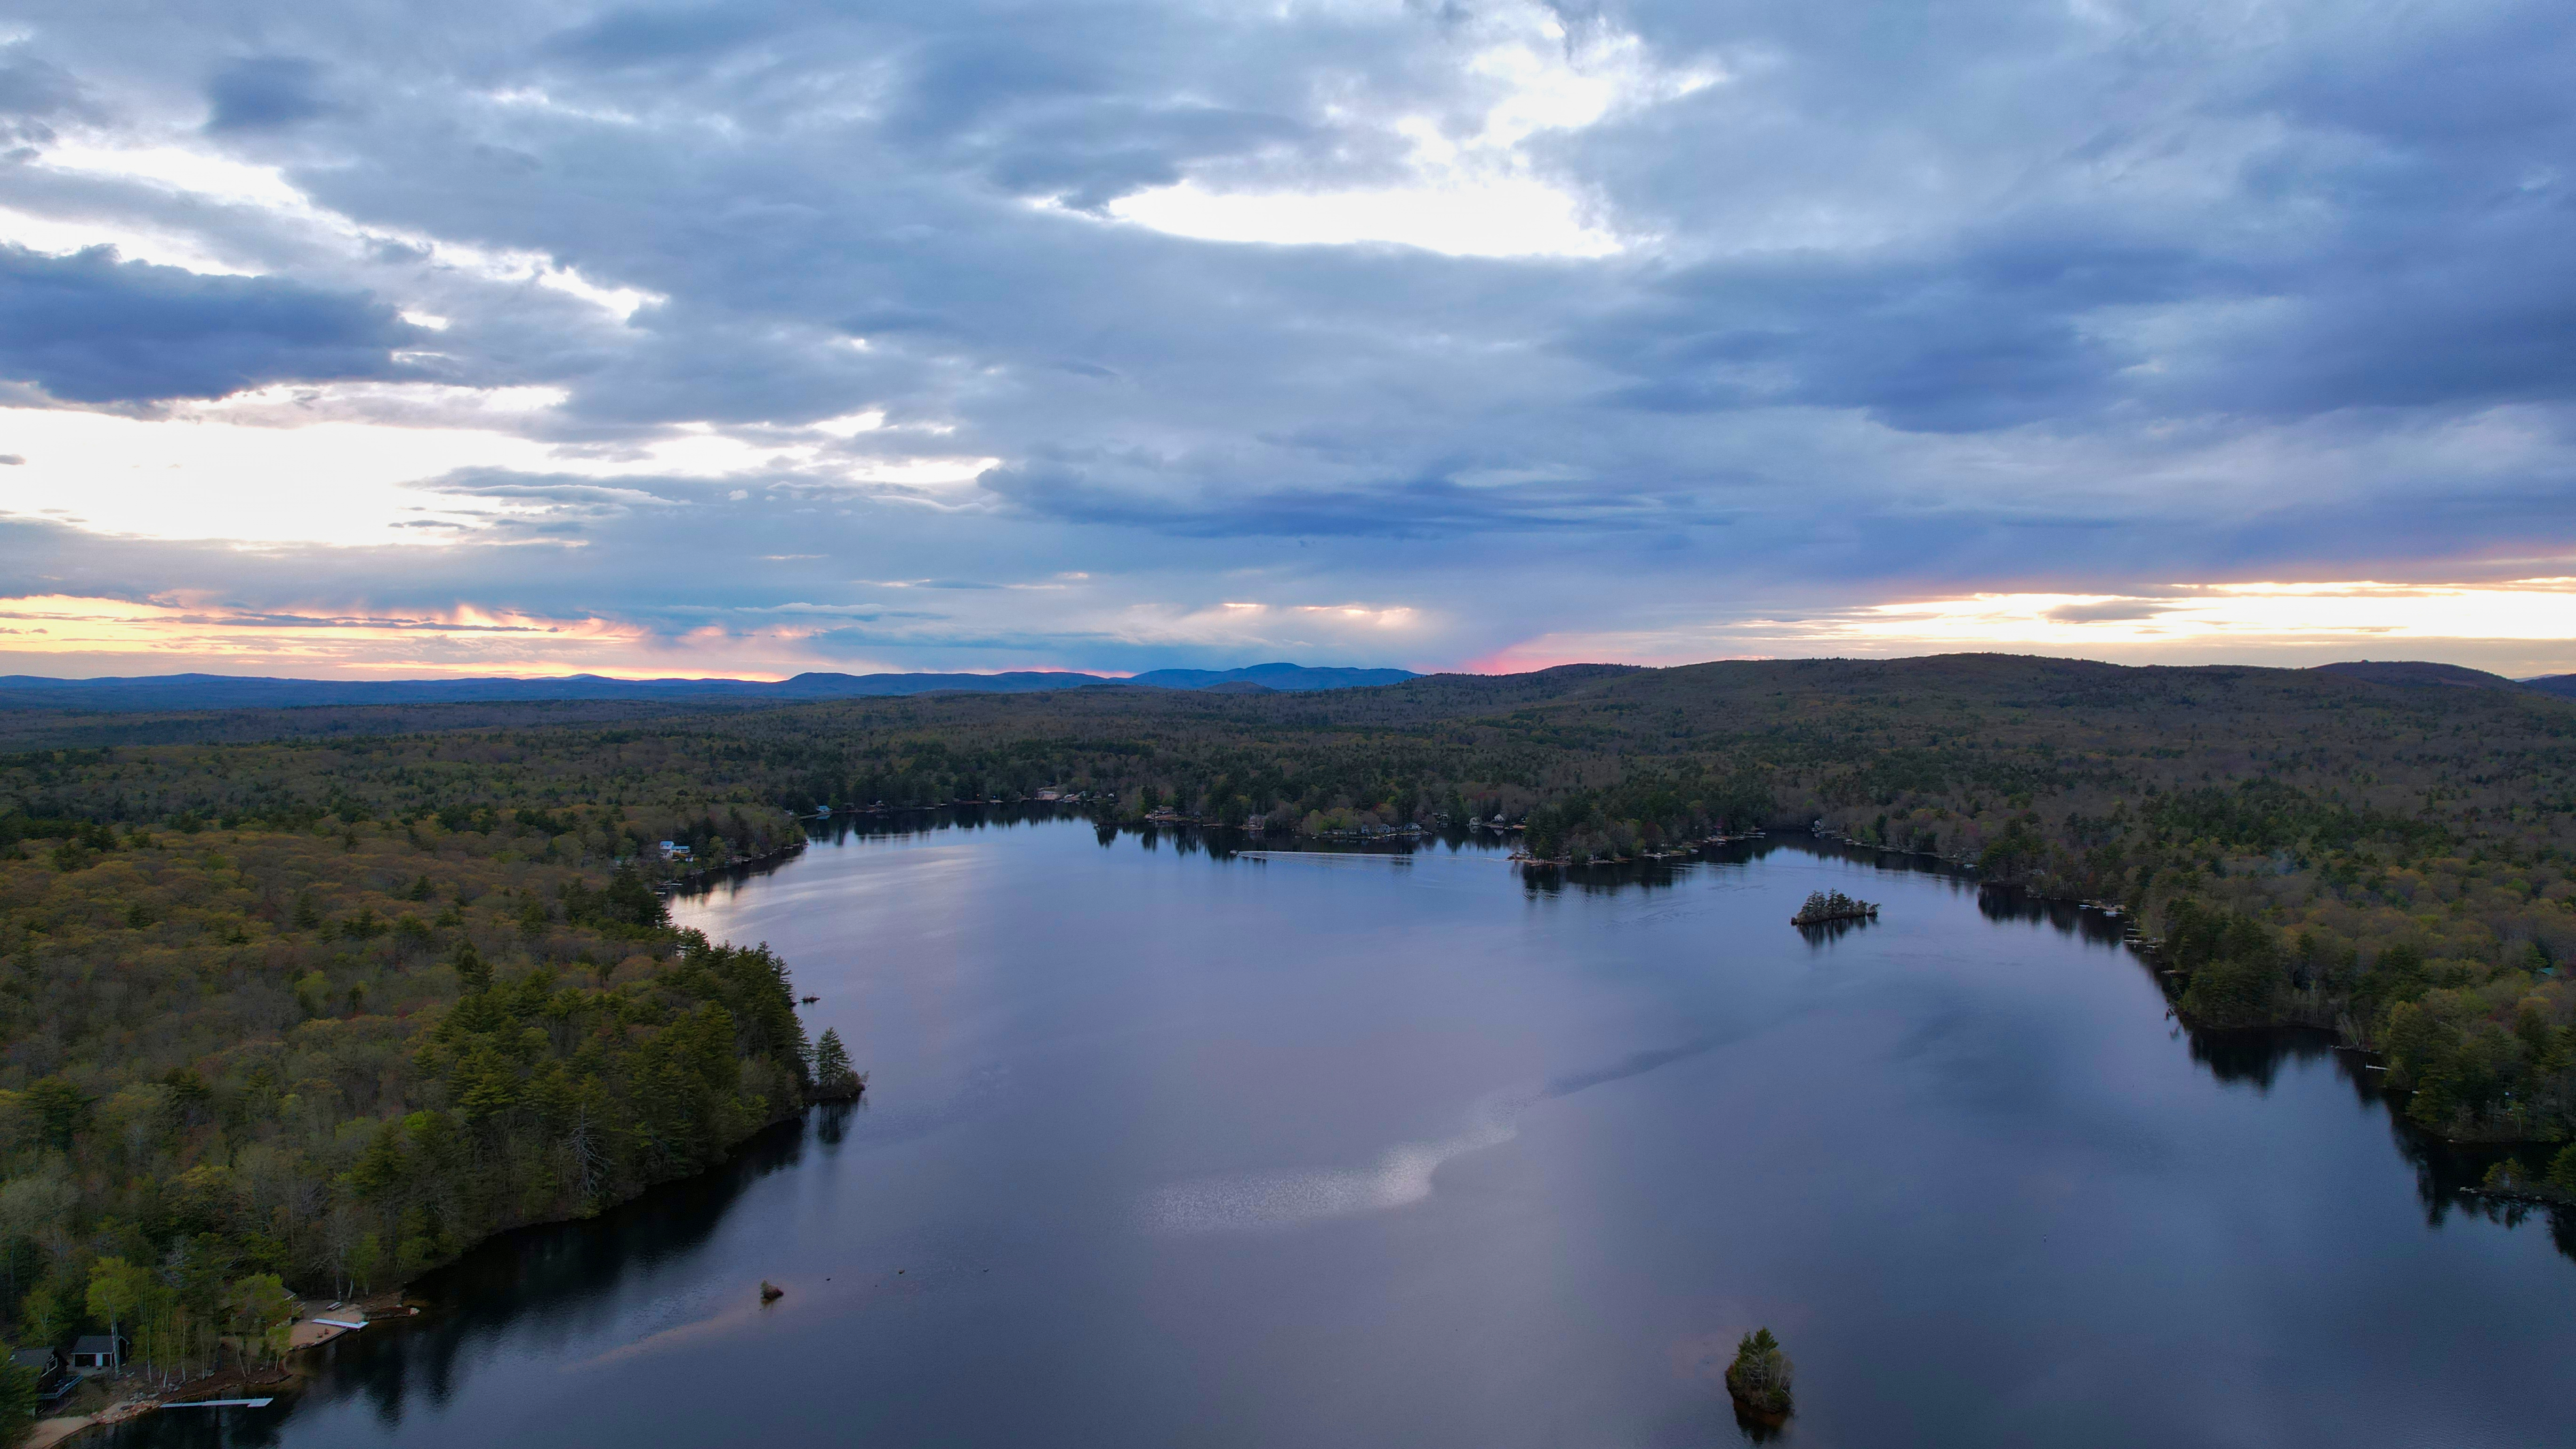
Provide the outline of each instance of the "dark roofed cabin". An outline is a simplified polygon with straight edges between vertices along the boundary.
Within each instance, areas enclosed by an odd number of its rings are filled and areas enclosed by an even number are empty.
[[[10,1361],[14,1365],[36,1373],[39,1402],[48,1402],[67,1393],[78,1381],[61,1353],[49,1346],[18,1349],[10,1353]]]
[[[121,1336],[101,1335],[85,1335],[76,1340],[71,1355],[72,1368],[85,1372],[100,1371],[119,1367],[127,1345]]]

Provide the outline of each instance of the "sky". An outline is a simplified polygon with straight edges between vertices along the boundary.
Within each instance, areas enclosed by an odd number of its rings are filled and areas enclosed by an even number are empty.
[[[82,676],[194,671],[315,677],[1223,667],[1270,660],[1442,670],[1990,649],[2167,664],[2433,658],[2519,675],[2576,671],[2576,21],[2565,0],[1840,3],[1011,0],[672,3],[0,0],[0,673]]]

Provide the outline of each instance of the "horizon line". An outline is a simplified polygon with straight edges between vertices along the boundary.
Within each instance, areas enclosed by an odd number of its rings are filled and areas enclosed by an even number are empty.
[[[2269,665],[2227,660],[2130,664],[2087,656],[1972,648],[1901,655],[1733,655],[1662,664],[1606,659],[1567,659],[1520,669],[1458,667],[1424,670],[1397,665],[1309,665],[1281,659],[1231,666],[1168,666],[1120,671],[1051,666],[986,669],[842,670],[810,669],[791,674],[655,674],[597,669],[556,672],[419,674],[384,677],[344,675],[237,674],[198,669],[151,674],[48,675],[24,673],[0,674],[0,689],[15,681],[69,685],[161,681],[182,678],[252,682],[368,685],[567,682],[586,680],[623,684],[782,684],[814,675],[850,678],[914,678],[938,675],[983,678],[1036,674],[1078,676],[1106,683],[1124,682],[1150,673],[1181,672],[1223,674],[1275,664],[1314,670],[1400,670],[1416,678],[1440,677],[1506,678],[1571,667],[1596,666],[1646,670],[1693,668],[1725,663],[1898,663],[1919,660],[1980,657],[2047,659],[2125,669],[2176,668],[2254,668],[2304,672],[2344,665],[2430,665],[2522,683],[2568,677],[2564,674],[2507,675],[2439,659],[2417,658],[2332,660],[2312,665]],[[8,659],[11,651],[0,651],[0,662]]]

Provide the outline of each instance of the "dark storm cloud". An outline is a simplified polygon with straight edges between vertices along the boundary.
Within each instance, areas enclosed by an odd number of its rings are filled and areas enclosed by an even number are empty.
[[[1676,506],[1643,490],[1571,489],[1558,481],[1475,487],[1442,476],[1370,483],[1337,490],[1302,489],[1263,493],[1216,492],[1179,501],[1159,492],[1123,491],[1091,482],[1078,468],[1041,467],[990,471],[981,480],[983,488],[1033,514],[1069,522],[1145,529],[1193,537],[1367,537],[1408,540],[1538,531],[1659,529],[1725,521],[1720,513]]]
[[[734,46],[764,32],[761,12],[768,7],[747,4],[697,7],[615,8],[547,38],[541,49],[551,56],[610,69],[663,64],[702,66],[723,56]]]
[[[50,142],[56,135],[49,121],[98,119],[97,112],[76,80],[63,69],[27,52],[23,44],[0,45],[0,143]]]
[[[1653,410],[1726,412],[1779,404],[1857,409],[1906,432],[1977,432],[2098,410],[2133,394],[2119,375],[2144,359],[2136,345],[2100,335],[2085,323],[2101,310],[2244,296],[2251,280],[2181,249],[2034,226],[2029,231],[1966,239],[1961,249],[1927,257],[1793,257],[1703,266],[1650,288],[1627,322],[1600,328],[1578,339],[1588,356],[1637,379],[1607,395],[1616,404]]]
[[[388,307],[360,294],[327,292],[279,278],[207,276],[176,268],[118,261],[113,248],[95,248],[59,258],[0,243],[0,377],[35,383],[64,401],[97,403],[216,397],[278,381],[393,377],[417,373],[395,361],[391,353],[418,335]]]
[[[283,128],[322,116],[334,109],[324,93],[321,67],[309,59],[287,56],[266,56],[235,60],[216,73],[209,82],[206,93],[212,110],[206,128],[213,132],[241,132]]]

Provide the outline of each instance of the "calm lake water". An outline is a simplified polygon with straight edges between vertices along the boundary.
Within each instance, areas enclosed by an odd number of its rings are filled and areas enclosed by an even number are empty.
[[[1778,1442],[1803,1445],[2565,1445],[2576,1439],[2576,1269],[2545,1216],[2507,1223],[2450,1204],[2347,1058],[2315,1044],[2193,1040],[2170,1021],[2148,970],[2089,912],[2021,907],[1950,877],[1791,839],[1644,875],[1527,884],[1496,848],[1432,844],[1410,858],[1221,856],[1176,836],[1100,835],[1088,821],[939,816],[823,841],[777,870],[677,903],[684,925],[777,947],[871,1077],[868,1105],[780,1129],[728,1169],[591,1222],[515,1234],[419,1286],[437,1310],[335,1345],[312,1387],[281,1411],[171,1411],[120,1432],[118,1444],[981,1446],[1688,1446],[1745,1442],[1718,1377],[1741,1332],[1768,1324],[1797,1362],[1799,1409]],[[1786,918],[1819,887],[1884,902],[1876,925],[1803,935]]]

